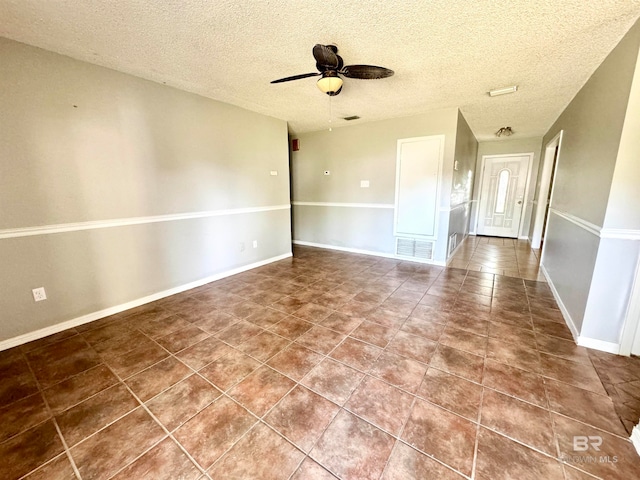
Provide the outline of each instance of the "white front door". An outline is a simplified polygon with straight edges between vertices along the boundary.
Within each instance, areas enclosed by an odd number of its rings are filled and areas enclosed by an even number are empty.
[[[479,215],[476,232],[479,235],[517,238],[519,233],[521,216],[524,208],[524,199],[530,161],[530,155],[520,155],[506,156],[490,156],[484,157],[483,173],[479,203]]]

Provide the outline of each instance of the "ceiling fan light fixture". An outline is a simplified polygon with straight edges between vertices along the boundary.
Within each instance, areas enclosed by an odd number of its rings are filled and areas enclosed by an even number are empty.
[[[334,97],[341,88],[343,84],[343,80],[338,76],[336,72],[325,72],[322,77],[318,80],[317,85],[320,91]]]
[[[498,137],[505,136],[510,136],[514,133],[511,127],[509,126],[505,126],[507,127],[502,127],[494,134]]]

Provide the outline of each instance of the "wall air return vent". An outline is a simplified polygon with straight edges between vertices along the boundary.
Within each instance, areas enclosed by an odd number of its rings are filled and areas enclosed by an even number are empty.
[[[431,241],[426,241],[407,238],[396,238],[396,255],[404,257],[408,257],[423,260],[433,260],[433,251],[434,243]]]
[[[449,237],[449,241],[448,256],[451,256],[452,253],[456,248],[458,244],[458,236],[456,232]]]

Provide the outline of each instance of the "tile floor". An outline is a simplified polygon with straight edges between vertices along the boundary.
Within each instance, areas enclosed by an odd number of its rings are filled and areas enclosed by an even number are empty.
[[[296,248],[294,257],[0,353],[0,478],[5,479],[381,479],[619,479],[640,478],[640,462],[611,398],[630,404],[638,394],[637,359],[624,359],[574,346],[546,283],[476,270],[437,267],[308,248]],[[588,451],[575,451],[574,436],[586,437]],[[639,412],[630,407],[625,412],[627,421]]]
[[[527,240],[520,240],[506,239],[494,237],[473,236],[467,238],[455,253],[448,264],[449,267],[468,269],[469,270],[540,281],[546,281],[539,269],[539,258],[540,250],[532,250]]]

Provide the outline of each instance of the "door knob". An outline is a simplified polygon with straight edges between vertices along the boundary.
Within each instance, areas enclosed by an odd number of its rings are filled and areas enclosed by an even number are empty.
[[[520,200],[516,202],[518,203],[516,204],[521,205],[522,203],[522,201]]]

